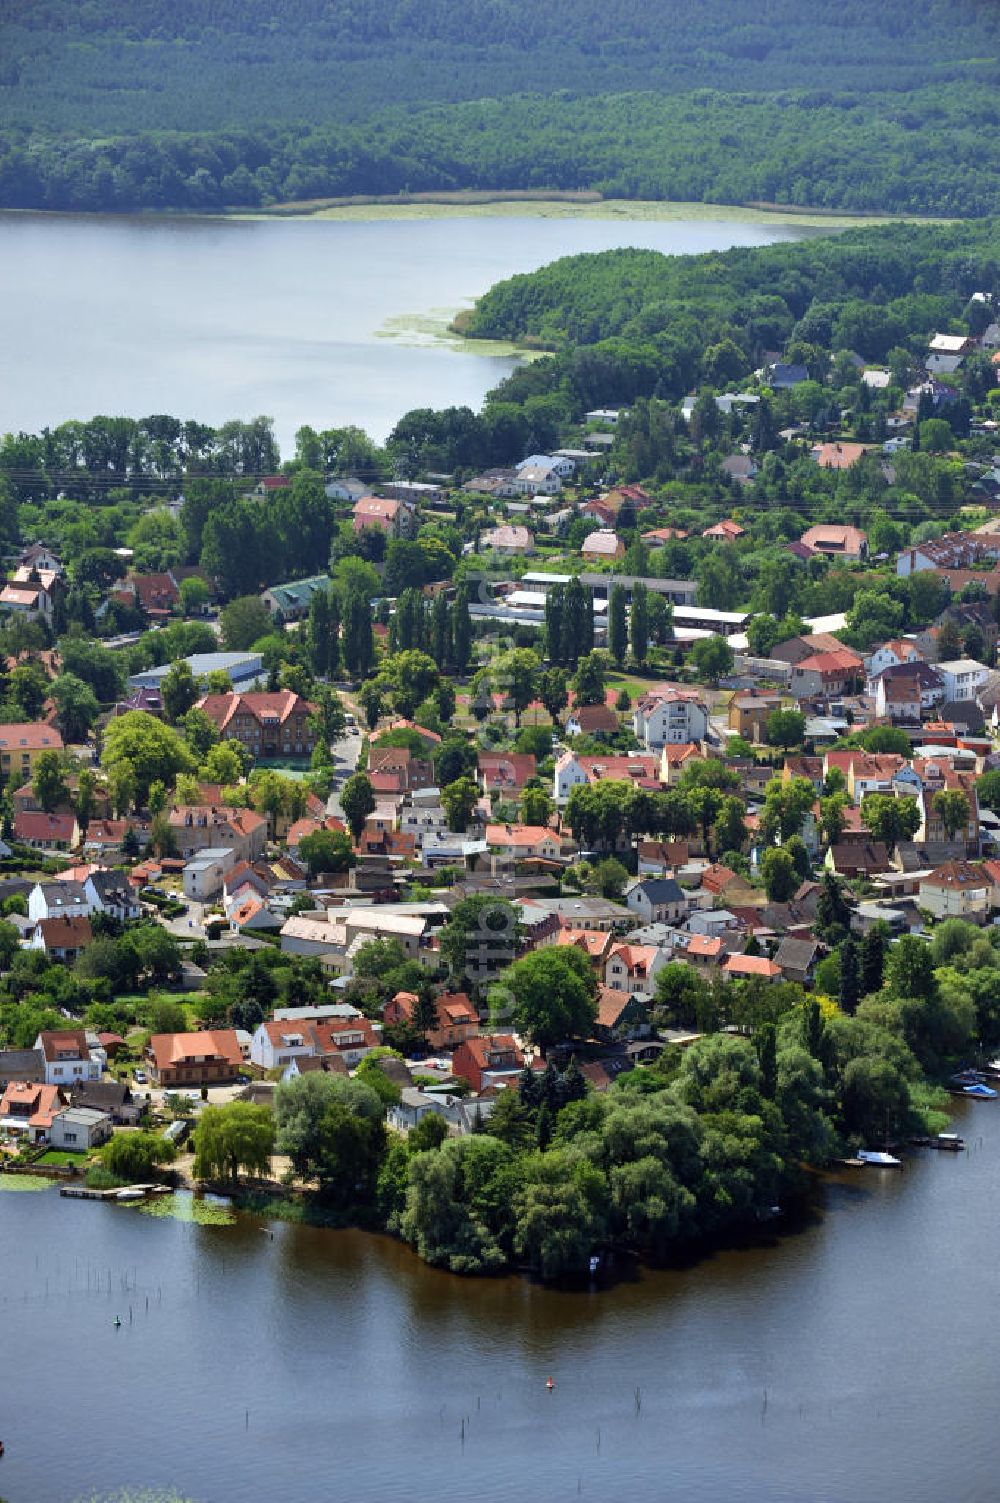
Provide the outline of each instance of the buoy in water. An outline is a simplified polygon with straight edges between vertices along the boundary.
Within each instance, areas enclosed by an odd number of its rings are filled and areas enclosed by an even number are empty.
[[[555,1389],[555,1384],[553,1379],[550,1375],[547,1380],[545,1385],[547,1390],[551,1391]]]
[[[116,1317],[115,1322],[114,1320],[114,1325],[116,1329],[121,1327],[122,1323],[120,1317]]]

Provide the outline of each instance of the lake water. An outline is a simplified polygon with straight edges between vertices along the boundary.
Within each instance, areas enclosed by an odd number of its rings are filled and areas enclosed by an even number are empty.
[[[318,428],[356,424],[382,441],[403,412],[416,406],[480,405],[487,391],[514,367],[510,356],[483,354],[435,338],[427,330],[507,276],[536,268],[562,255],[632,245],[672,252],[691,252],[799,238],[810,230],[733,220],[637,222],[504,217],[353,221],[230,221],[38,216],[0,215],[0,431],[32,431],[100,413],[136,417],[161,412],[216,424],[234,417],[273,416],[282,452],[292,454],[296,428],[305,423]]]
[[[963,1107],[967,1154],[916,1154],[903,1173],[855,1170],[828,1184],[815,1218],[797,1232],[678,1271],[647,1273],[600,1293],[549,1291],[524,1280],[464,1281],[429,1269],[391,1239],[275,1225],[272,1235],[252,1218],[214,1227],[150,1218],[132,1207],[63,1200],[54,1192],[0,1194],[0,1439],[0,1494],[10,1503],[57,1503],[169,1492],[205,1503],[395,1503],[430,1496],[438,1503],[530,1503],[589,1498],[606,1503],[982,1503],[995,1496],[1000,1444],[997,1426],[1000,1179],[1000,1104]]]

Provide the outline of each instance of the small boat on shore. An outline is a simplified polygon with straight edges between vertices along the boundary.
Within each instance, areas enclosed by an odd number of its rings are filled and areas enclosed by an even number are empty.
[[[902,1160],[884,1151],[866,1150],[859,1150],[857,1156],[862,1165],[883,1168],[903,1168]]]

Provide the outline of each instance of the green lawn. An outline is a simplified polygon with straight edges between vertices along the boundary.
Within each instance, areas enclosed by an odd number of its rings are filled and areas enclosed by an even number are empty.
[[[80,1166],[85,1162],[88,1156],[86,1152],[76,1152],[50,1149],[35,1162],[43,1166],[57,1167],[74,1166]]]

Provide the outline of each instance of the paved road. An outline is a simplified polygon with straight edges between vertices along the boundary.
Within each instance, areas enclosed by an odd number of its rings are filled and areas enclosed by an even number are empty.
[[[343,811],[340,801],[340,790],[346,780],[356,769],[361,750],[362,736],[360,729],[349,727],[340,741],[331,744],[331,752],[333,756],[335,767],[334,785],[327,802],[327,815],[342,819]]]

